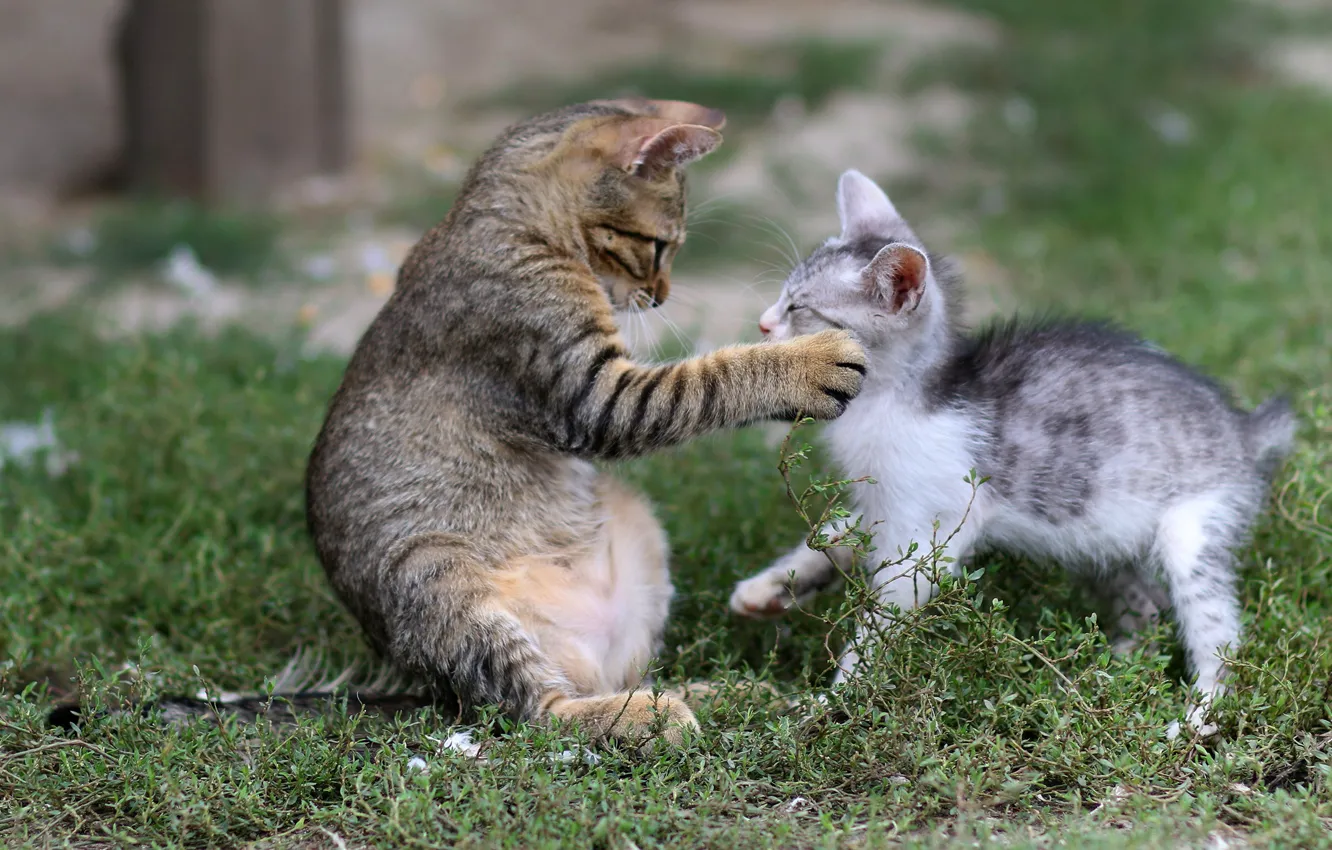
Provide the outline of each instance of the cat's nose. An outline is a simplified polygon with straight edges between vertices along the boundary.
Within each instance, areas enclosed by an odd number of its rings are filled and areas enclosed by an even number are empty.
[[[766,336],[766,335],[770,334],[773,328],[761,318],[758,323],[758,327],[761,333]]]
[[[669,294],[670,288],[670,281],[668,276],[664,274],[659,276],[651,293],[651,306],[656,307],[661,306],[666,300]]]

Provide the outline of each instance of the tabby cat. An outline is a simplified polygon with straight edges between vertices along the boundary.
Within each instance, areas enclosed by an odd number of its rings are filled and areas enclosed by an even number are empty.
[[[573,105],[521,123],[506,131],[472,168],[449,215],[416,245],[401,270],[397,289],[362,338],[334,397],[310,460],[307,480],[308,522],[317,553],[336,591],[385,658],[469,710],[493,704],[514,719],[573,721],[594,736],[641,742],[657,730],[674,743],[697,722],[682,695],[646,690],[646,671],[662,637],[672,593],[664,533],[644,499],[593,465],[592,460],[634,457],[718,429],[768,419],[835,418],[859,391],[866,355],[845,331],[832,330],[779,344],[733,347],[673,365],[636,366],[617,330],[614,311],[656,306],[669,296],[671,263],[685,238],[685,166],[718,146],[723,113],[685,102],[624,100]]]

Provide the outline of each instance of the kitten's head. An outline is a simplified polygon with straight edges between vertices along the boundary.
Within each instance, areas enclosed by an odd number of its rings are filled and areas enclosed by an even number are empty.
[[[616,307],[653,307],[665,301],[670,289],[670,265],[685,238],[685,181],[682,167],[712,152],[720,142],[725,116],[721,111],[686,102],[627,99],[580,104],[541,116],[512,128],[474,170],[513,174],[510,191],[520,192],[524,211],[553,243],[584,255]]]
[[[778,341],[831,328],[849,329],[867,349],[882,350],[918,340],[922,335],[942,326],[945,311],[944,294],[936,276],[939,260],[930,256],[879,185],[856,170],[847,170],[838,181],[837,202],[843,232],[826,242],[800,263],[787,278],[779,300],[761,315],[759,326],[766,338]]]

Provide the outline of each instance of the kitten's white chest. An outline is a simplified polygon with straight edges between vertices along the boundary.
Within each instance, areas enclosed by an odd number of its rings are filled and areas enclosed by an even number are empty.
[[[840,470],[851,480],[868,476],[874,481],[854,485],[856,507],[864,516],[864,528],[873,522],[877,548],[904,546],[913,538],[925,546],[935,519],[941,521],[940,535],[946,535],[953,529],[942,524],[956,523],[971,497],[971,487],[965,480],[974,463],[975,430],[962,414],[951,411],[924,412],[917,406],[890,398],[860,397],[840,419],[828,425],[827,436]],[[982,505],[974,505],[970,522],[977,519]]]

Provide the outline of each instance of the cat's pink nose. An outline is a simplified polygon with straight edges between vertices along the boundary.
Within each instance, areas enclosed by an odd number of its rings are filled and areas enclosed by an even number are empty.
[[[772,327],[766,323],[763,319],[759,319],[758,326],[761,333],[765,336],[772,332]]]

